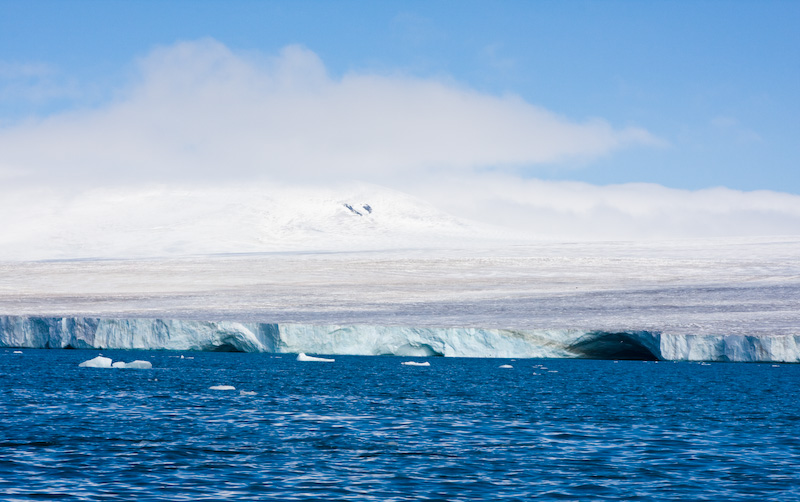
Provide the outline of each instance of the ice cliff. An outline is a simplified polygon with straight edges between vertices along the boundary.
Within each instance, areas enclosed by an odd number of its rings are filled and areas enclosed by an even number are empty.
[[[575,358],[754,362],[800,362],[800,335],[767,336],[678,334],[647,331],[522,330],[463,328],[422,328],[391,326],[337,326],[146,319],[106,319],[75,317],[0,316],[0,348],[76,348],[219,351],[323,354],[525,358]]]

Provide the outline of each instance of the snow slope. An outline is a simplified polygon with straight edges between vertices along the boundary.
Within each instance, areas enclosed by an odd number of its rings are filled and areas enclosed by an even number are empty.
[[[329,251],[446,247],[455,242],[476,244],[499,240],[508,241],[509,234],[496,228],[455,218],[414,197],[388,189],[366,184],[351,184],[335,188],[300,188],[282,187],[262,184],[182,188],[163,187],[120,189],[94,189],[81,192],[13,191],[0,197],[0,213],[4,226],[0,239],[0,260],[159,257],[228,253]]]

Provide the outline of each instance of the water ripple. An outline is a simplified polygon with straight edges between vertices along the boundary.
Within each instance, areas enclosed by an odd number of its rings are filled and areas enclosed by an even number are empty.
[[[26,357],[3,357],[4,387],[0,392],[0,491],[7,500],[383,500],[646,500],[800,500],[800,419],[795,402],[800,366],[655,364],[570,360],[545,362],[559,373],[502,372],[496,360],[435,359],[426,373],[402,371],[395,358],[343,357],[323,368],[257,354],[196,354],[192,361],[148,352],[120,356],[153,361],[154,369],[135,372],[78,368],[76,364],[97,354],[80,351],[26,351]],[[210,391],[209,385],[228,384],[256,395]],[[515,369],[541,366],[541,361],[516,360]]]

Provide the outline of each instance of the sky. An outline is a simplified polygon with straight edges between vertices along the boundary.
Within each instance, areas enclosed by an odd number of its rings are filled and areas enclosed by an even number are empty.
[[[560,211],[590,214],[593,207],[633,215],[685,211],[680,221],[692,222],[692,211],[729,214],[727,228],[734,229],[739,220],[780,233],[800,233],[800,29],[800,3],[788,1],[538,1],[340,1],[170,1],[0,1],[0,181],[5,187],[128,186],[153,182],[174,184],[271,182],[324,185],[351,180],[386,186],[422,197],[457,215],[523,227],[526,220]],[[633,201],[619,206],[618,196]]]

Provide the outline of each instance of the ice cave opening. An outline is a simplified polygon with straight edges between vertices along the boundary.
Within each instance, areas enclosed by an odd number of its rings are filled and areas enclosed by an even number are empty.
[[[618,333],[594,332],[582,338],[575,343],[569,346],[569,350],[584,358],[610,360],[634,360],[655,361],[660,359],[639,337],[629,333]]]

